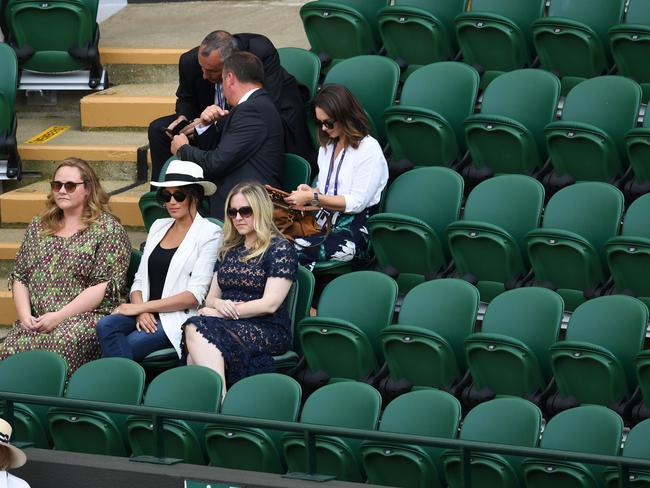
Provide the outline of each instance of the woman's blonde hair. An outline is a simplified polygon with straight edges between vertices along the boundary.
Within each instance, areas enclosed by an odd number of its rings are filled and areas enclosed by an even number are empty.
[[[11,454],[9,449],[5,446],[0,445],[0,471],[4,471],[8,469],[10,467],[11,461]]]
[[[253,212],[253,224],[256,235],[256,241],[248,252],[242,256],[242,260],[246,262],[263,255],[269,247],[272,237],[280,234],[273,221],[273,205],[264,187],[258,183],[250,182],[242,182],[234,187],[227,196],[224,214],[225,216],[222,243],[218,252],[218,259],[222,260],[230,250],[244,242],[244,236],[240,235],[233,224],[231,219],[226,216],[232,197],[237,194],[242,194],[246,199]]]
[[[86,161],[82,159],[74,157],[70,157],[62,161],[57,167],[54,173],[54,177],[61,167],[72,167],[78,169],[85,188],[88,192],[88,196],[82,217],[83,224],[87,227],[96,221],[104,212],[110,213],[108,205],[109,197],[101,185],[94,171]],[[64,215],[62,210],[57,206],[54,197],[52,190],[47,197],[46,208],[41,217],[43,232],[46,235],[53,235],[61,228]]]

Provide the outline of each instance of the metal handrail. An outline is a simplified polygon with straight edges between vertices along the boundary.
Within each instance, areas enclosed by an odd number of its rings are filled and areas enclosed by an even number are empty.
[[[470,456],[472,452],[484,452],[506,455],[568,461],[591,464],[614,466],[619,469],[619,487],[624,488],[629,487],[629,469],[650,470],[650,460],[617,456],[591,454],[540,448],[432,437],[329,426],[296,422],[278,421],[247,417],[171,409],[138,405],[130,405],[8,392],[0,392],[0,398],[5,404],[4,417],[13,424],[14,406],[16,402],[84,410],[95,410],[152,417],[154,441],[157,450],[156,458],[164,459],[164,447],[162,431],[164,418],[217,424],[225,426],[243,426],[277,431],[301,433],[305,435],[305,439],[308,475],[315,476],[317,472],[316,466],[315,445],[315,436],[320,435],[353,438],[396,444],[410,444],[459,450],[462,464],[461,475],[461,486],[471,488]]]

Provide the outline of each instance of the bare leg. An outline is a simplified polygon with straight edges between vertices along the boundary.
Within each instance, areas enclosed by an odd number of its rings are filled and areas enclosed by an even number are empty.
[[[199,333],[193,325],[187,325],[185,328],[185,341],[188,352],[187,363],[205,366],[217,372],[220,376],[222,380],[222,400],[225,396],[226,392],[225,362],[221,351],[212,344]]]

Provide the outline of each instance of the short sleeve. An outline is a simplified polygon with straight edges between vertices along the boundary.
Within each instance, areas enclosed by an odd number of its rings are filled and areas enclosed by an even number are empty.
[[[103,302],[99,308],[116,306],[120,301],[121,293],[125,286],[127,272],[131,255],[131,246],[127,233],[120,223],[111,216],[105,214],[98,223],[98,245],[95,252],[93,269],[88,286],[94,286],[100,283],[108,282]]]
[[[39,241],[40,226],[40,217],[34,217],[27,228],[22,242],[14,262],[14,268],[9,276],[8,285],[10,290],[14,281],[17,280],[27,286],[30,280],[30,271],[31,265],[36,257],[37,249]]]
[[[295,281],[297,276],[298,264],[298,257],[297,252],[292,244],[284,238],[276,237],[272,242],[267,254],[268,272],[267,277],[278,277],[287,279],[291,281]]]

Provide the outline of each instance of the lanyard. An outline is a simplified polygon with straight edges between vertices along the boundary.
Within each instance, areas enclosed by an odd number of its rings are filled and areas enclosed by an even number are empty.
[[[333,170],[335,159],[335,153],[336,145],[333,147],[328,174],[324,191],[324,194],[328,194],[330,184],[330,180]],[[342,151],[335,177],[334,188],[334,195],[338,195],[338,181],[339,175],[346,152],[347,148]]]

